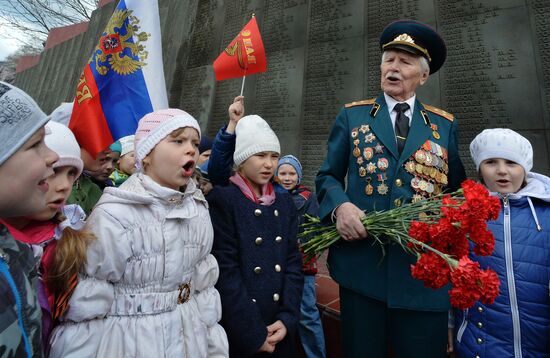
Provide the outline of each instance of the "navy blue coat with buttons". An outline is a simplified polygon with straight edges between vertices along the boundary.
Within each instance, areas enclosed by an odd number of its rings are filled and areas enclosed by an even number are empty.
[[[267,338],[267,326],[278,320],[282,321],[288,332],[284,340],[277,344],[275,354],[269,357],[293,357],[293,348],[294,335],[299,319],[303,280],[301,272],[301,258],[297,245],[297,215],[295,206],[290,196],[285,193],[277,193],[275,202],[269,206],[256,204],[244,196],[238,187],[231,184],[227,186],[216,186],[207,197],[215,235],[212,253],[218,260],[220,275],[216,286],[221,296],[222,306],[222,318],[221,323],[228,335],[230,352],[231,357],[249,357],[255,354]]]

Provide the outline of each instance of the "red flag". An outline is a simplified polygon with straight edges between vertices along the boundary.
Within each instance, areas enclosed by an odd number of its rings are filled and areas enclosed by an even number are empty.
[[[264,47],[255,16],[247,23],[231,43],[218,57],[213,64],[216,80],[223,80],[231,78],[237,78],[256,73],[265,72],[267,69],[267,64]]]

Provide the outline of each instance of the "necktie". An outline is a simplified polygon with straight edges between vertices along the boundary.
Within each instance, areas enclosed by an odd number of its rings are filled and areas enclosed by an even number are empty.
[[[411,107],[406,103],[399,103],[395,105],[394,109],[397,113],[395,125],[395,132],[397,140],[397,145],[399,154],[401,154],[405,145],[405,144],[409,129],[409,118],[403,113]]]

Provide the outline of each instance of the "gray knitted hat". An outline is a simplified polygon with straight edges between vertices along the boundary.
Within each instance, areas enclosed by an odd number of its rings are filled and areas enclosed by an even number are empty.
[[[31,97],[20,89],[4,82],[0,81],[0,166],[10,157],[38,130],[48,121],[47,117]]]

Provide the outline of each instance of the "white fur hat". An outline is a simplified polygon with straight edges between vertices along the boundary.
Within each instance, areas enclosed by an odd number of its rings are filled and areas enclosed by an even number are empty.
[[[53,168],[68,166],[74,166],[78,171],[78,177],[82,173],[83,167],[83,162],[80,156],[80,148],[73,133],[67,126],[50,120],[46,125],[46,129],[45,144],[59,156],[58,161],[53,164]]]
[[[470,145],[470,150],[471,156],[476,165],[476,170],[479,171],[480,164],[485,160],[493,158],[500,158],[512,161],[522,166],[527,174],[532,169],[533,163],[533,150],[531,144],[527,139],[511,129],[503,128],[495,128],[493,129],[486,129],[476,136]]]
[[[244,117],[238,121],[235,129],[236,137],[236,142],[234,156],[234,161],[237,166],[253,155],[262,152],[275,152],[280,154],[280,144],[276,135],[265,120],[257,115],[250,115]]]

